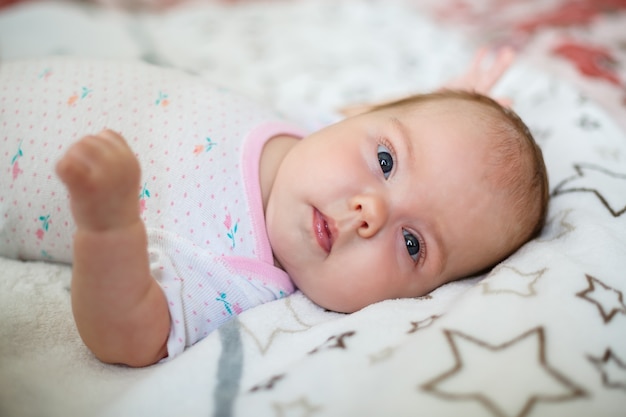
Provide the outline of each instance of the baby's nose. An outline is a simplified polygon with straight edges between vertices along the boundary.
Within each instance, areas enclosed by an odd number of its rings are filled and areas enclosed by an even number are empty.
[[[374,237],[387,221],[388,215],[388,208],[383,198],[375,194],[361,194],[352,198],[350,202],[351,209],[356,213],[357,219],[357,233],[364,238]]]

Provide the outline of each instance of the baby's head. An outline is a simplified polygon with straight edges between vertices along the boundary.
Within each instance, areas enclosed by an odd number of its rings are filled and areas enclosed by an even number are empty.
[[[541,152],[523,122],[512,112],[485,96],[467,92],[444,91],[416,96],[379,107],[328,127],[302,140],[287,154],[278,171],[266,209],[266,222],[275,257],[300,289],[317,304],[334,311],[351,312],[383,299],[421,296],[445,283],[484,271],[507,257],[541,230],[546,216],[548,196],[547,176]]]

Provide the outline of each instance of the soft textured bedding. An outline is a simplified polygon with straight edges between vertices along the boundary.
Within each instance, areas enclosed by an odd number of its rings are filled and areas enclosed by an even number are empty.
[[[622,416],[626,407],[626,149],[624,94],[623,43],[626,15],[620,1],[595,11],[592,19],[555,23],[546,17],[560,2],[441,2],[345,0],[180,5],[163,13],[129,12],[72,3],[21,3],[0,10],[0,61],[56,55],[139,60],[175,68],[231,86],[273,104],[286,115],[311,129],[337,119],[335,109],[344,104],[380,99],[433,88],[461,71],[480,42],[518,42],[521,57],[497,88],[498,95],[510,97],[543,148],[551,183],[550,217],[542,234],[487,274],[446,285],[423,298],[384,301],[347,316],[322,310],[297,292],[291,296],[247,311],[172,361],[140,370],[100,364],[81,343],[72,321],[69,299],[69,266],[0,259],[0,416],[249,416],[379,416],[383,415],[472,416]],[[613,64],[557,48],[566,40],[607,52]],[[543,22],[521,39],[512,22],[533,20]],[[11,103],[1,102],[0,125],[11,124]],[[499,3],[500,21],[480,8]],[[10,155],[3,155],[2,175],[10,175]]]

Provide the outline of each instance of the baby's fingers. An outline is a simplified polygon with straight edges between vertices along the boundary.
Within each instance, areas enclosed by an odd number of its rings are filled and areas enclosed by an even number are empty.
[[[516,56],[515,52],[512,48],[506,47],[499,50],[491,63],[490,62],[486,68],[484,61],[487,55],[486,51],[477,55],[480,60],[478,63],[481,74],[480,80],[477,91],[487,94],[500,79],[504,73],[508,70],[514,61]]]

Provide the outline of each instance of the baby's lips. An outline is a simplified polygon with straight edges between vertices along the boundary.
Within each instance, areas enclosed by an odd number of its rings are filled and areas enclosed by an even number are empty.
[[[313,213],[313,232],[315,236],[317,242],[322,249],[327,253],[329,253],[332,247],[333,241],[333,236],[331,228],[326,217],[318,210],[314,208]]]

